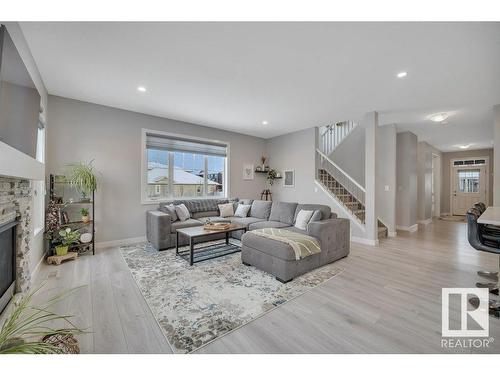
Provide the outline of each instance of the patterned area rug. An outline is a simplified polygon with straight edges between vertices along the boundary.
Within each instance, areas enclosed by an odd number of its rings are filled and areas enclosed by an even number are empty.
[[[253,267],[244,266],[241,262],[241,254],[237,253],[198,263],[191,266],[183,259],[175,255],[175,249],[158,252],[147,243],[120,247],[121,252],[139,287],[175,353],[188,353],[233,330],[249,322],[341,273],[342,269],[333,264],[322,267],[285,284],[278,282],[274,277]]]

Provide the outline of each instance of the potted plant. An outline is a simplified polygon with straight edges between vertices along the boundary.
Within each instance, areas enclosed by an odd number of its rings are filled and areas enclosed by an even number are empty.
[[[274,184],[274,180],[278,177],[278,173],[275,169],[271,169],[268,171],[267,178],[267,179],[270,185],[272,186]]]
[[[68,179],[70,183],[82,196],[81,201],[84,202],[90,202],[90,195],[96,190],[97,186],[97,178],[95,174],[95,170],[93,164],[93,160],[87,163],[81,162],[67,165],[70,169],[69,177]]]
[[[24,295],[14,303],[12,311],[7,316],[0,330],[0,354],[60,354],[68,352],[63,344],[49,339],[55,335],[63,335],[66,337],[73,337],[73,354],[79,352],[78,343],[73,336],[87,332],[79,328],[69,320],[74,316],[56,314],[50,311],[54,305],[70,293],[78,289],[78,288],[57,295],[42,304],[37,306],[32,303],[33,296],[42,288],[42,286]],[[60,324],[61,328],[55,328],[55,326]],[[76,341],[76,349],[74,347]]]
[[[262,171],[264,171],[266,167],[265,164],[265,163],[267,159],[267,158],[263,153],[261,156],[262,167]]]
[[[67,229],[60,230],[59,233],[62,245],[56,246],[56,254],[59,256],[65,255],[69,252],[68,251],[70,245],[77,242],[79,238],[80,234],[78,231],[74,231],[70,228],[65,228]]]
[[[82,220],[84,223],[88,223],[90,221],[89,214],[89,210],[85,208],[82,208],[80,211],[80,212],[82,216]]]

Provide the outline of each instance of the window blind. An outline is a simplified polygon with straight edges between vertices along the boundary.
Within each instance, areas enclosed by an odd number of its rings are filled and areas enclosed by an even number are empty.
[[[147,133],[146,136],[146,147],[152,149],[167,150],[173,152],[186,152],[198,154],[227,157],[227,145],[224,144],[206,141],[196,141],[189,139],[184,139],[176,137],[166,136],[157,134]]]

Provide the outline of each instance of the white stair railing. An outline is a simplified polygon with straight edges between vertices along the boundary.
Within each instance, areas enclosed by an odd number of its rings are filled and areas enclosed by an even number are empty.
[[[326,171],[340,184],[355,198],[361,203],[365,206],[365,198],[366,192],[365,188],[356,181],[343,170],[336,164],[324,153],[320,149],[316,149],[317,163],[316,173],[319,174],[319,169],[323,169]],[[320,180],[319,175],[316,175],[317,179]]]
[[[326,155],[330,155],[335,149],[345,138],[357,125],[357,123],[350,121],[337,122],[338,123],[321,127],[320,131],[322,131],[319,142],[320,150]]]

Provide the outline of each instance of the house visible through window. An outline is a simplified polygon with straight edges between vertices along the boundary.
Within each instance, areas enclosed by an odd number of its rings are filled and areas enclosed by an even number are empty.
[[[176,198],[189,198],[222,197],[226,196],[226,171],[227,145],[219,142],[198,140],[150,132],[145,133],[145,148],[146,162],[147,168],[144,172],[143,198],[148,201],[166,200]]]

